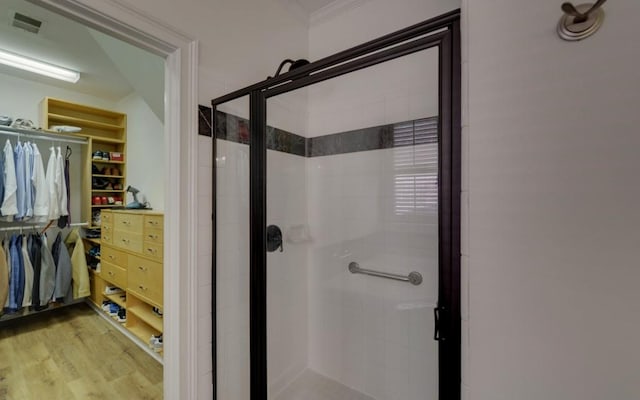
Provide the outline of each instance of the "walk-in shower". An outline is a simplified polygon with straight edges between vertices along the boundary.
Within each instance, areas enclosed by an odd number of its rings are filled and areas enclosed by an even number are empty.
[[[459,13],[455,11],[288,72],[214,100],[215,208],[215,347],[216,398],[220,400],[454,400],[460,397],[459,269],[460,107]]]

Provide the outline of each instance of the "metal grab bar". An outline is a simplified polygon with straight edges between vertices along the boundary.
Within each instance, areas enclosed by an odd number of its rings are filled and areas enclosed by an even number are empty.
[[[406,276],[395,274],[377,271],[361,268],[357,262],[350,262],[348,266],[349,271],[354,274],[363,274],[378,277],[401,281],[408,282],[414,285],[420,285],[423,280],[422,275],[418,272],[410,272],[408,276]]]

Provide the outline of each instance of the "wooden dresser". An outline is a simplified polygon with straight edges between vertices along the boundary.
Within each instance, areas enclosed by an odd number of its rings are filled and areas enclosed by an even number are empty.
[[[104,298],[115,302],[127,310],[127,321],[124,326],[147,344],[151,335],[157,335],[163,332],[163,320],[152,311],[153,307],[163,310],[163,215],[157,212],[140,210],[102,210],[101,219],[101,266],[100,277],[108,284],[116,286],[126,291],[126,302],[115,301],[118,296],[104,294]]]

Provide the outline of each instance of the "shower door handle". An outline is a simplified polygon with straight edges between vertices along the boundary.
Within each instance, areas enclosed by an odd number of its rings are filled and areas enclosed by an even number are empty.
[[[441,319],[441,315],[440,313],[446,311],[445,307],[443,307],[437,306],[437,307],[433,309],[434,313],[434,337],[433,337],[435,341],[444,341],[446,338],[442,335],[440,323]]]

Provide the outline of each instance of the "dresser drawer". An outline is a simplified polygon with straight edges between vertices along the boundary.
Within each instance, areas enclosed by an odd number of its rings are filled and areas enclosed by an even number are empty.
[[[127,254],[123,252],[108,246],[103,246],[101,249],[101,260],[105,261],[125,269],[127,268]]]
[[[145,228],[163,229],[163,216],[159,215],[147,215],[145,216],[144,217],[144,224]]]
[[[148,228],[145,227],[145,231],[143,240],[146,242],[159,244],[163,244],[163,233],[162,229],[158,229]]]
[[[113,231],[113,226],[111,223],[107,224],[105,224],[103,223],[101,227],[101,232],[102,234],[107,233],[111,235],[112,235]]]
[[[142,252],[142,234],[125,231],[115,230],[113,237],[113,245],[118,248],[140,253]]]
[[[129,266],[127,280],[127,289],[162,306],[163,290],[162,284],[163,280],[163,264],[132,255],[128,255],[128,264]]]
[[[163,261],[163,245],[146,241],[143,244],[143,249],[142,253],[147,256],[152,258],[158,261]]]
[[[101,276],[107,281],[121,288],[125,288],[127,284],[127,271],[124,269],[114,265],[107,262],[101,262]]]
[[[101,225],[110,224],[114,223],[113,222],[113,214],[109,211],[102,210],[101,213],[100,217],[101,221]]]
[[[108,230],[101,229],[101,243],[108,244],[112,244],[113,242],[113,233],[110,231],[106,231]]]
[[[116,213],[114,217],[114,230],[123,230],[135,232],[141,232],[143,224],[143,216],[125,213]]]

